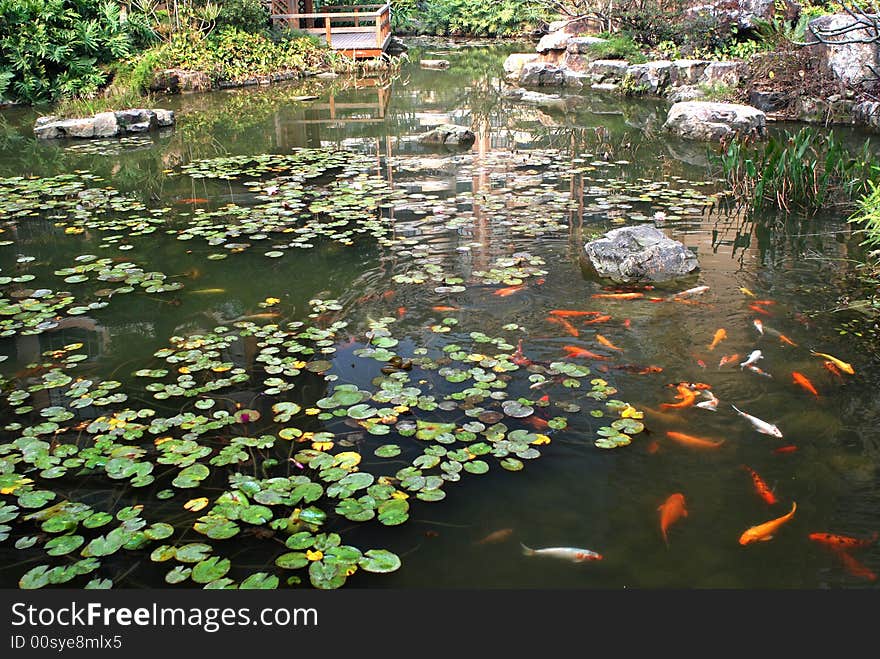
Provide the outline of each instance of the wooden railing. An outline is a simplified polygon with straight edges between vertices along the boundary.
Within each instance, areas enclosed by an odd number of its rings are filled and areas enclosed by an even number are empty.
[[[328,46],[333,47],[333,36],[341,34],[371,33],[375,35],[375,48],[382,48],[391,31],[390,10],[390,3],[380,4],[333,7],[325,7],[323,12],[298,14],[289,12],[289,5],[295,5],[296,0],[271,0],[270,12],[273,21],[284,21],[290,27],[325,37]]]

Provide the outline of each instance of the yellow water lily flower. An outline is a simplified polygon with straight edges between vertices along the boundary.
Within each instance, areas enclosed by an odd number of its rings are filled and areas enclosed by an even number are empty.
[[[325,451],[330,449],[334,447],[334,442],[330,441],[320,441],[312,443],[312,449],[320,451]]]
[[[33,480],[28,478],[21,478],[12,485],[6,487],[0,488],[0,493],[5,495],[12,494],[19,488],[33,482]]]
[[[308,560],[313,561],[321,560],[324,556],[323,552],[319,550],[311,551],[313,550],[306,550],[306,556]]]
[[[405,499],[409,498],[409,494],[400,490],[396,490],[395,492],[391,494],[391,498],[398,499]]]
[[[278,298],[272,297],[267,297],[263,303],[267,306],[271,306],[276,305],[282,301]]]
[[[322,410],[318,408],[309,408],[305,410],[305,414],[308,415],[312,416],[320,414]]]
[[[536,434],[536,439],[532,440],[530,443],[534,445],[545,445],[550,443],[551,441],[550,437],[544,434]]]

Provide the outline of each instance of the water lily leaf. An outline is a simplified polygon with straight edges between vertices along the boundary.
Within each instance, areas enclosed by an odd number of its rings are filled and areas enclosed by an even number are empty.
[[[612,422],[611,427],[623,433],[631,435],[641,433],[644,429],[644,423],[633,418],[622,418]]]
[[[417,498],[424,501],[440,501],[446,497],[446,493],[441,489],[421,489],[416,495]]]
[[[203,543],[189,543],[175,549],[177,560],[187,563],[195,563],[204,560],[210,554],[212,550],[211,546]]]
[[[408,518],[409,503],[404,499],[388,499],[380,504],[378,508],[378,518],[381,523],[389,526],[403,524]]]
[[[358,499],[348,498],[341,499],[335,509],[335,512],[343,516],[347,519],[358,522],[367,521],[375,517],[375,511],[376,503],[374,499],[367,495]]]
[[[386,444],[378,447],[374,452],[377,457],[386,458],[391,458],[400,455],[401,449],[399,445],[395,444]]]
[[[257,572],[246,577],[239,585],[239,589],[275,589],[278,587],[279,581],[278,577],[264,572]]]
[[[299,569],[309,564],[309,561],[304,552],[289,552],[278,556],[275,560],[275,565],[283,569]]]
[[[295,504],[301,502],[310,503],[320,498],[324,492],[323,486],[318,483],[309,482],[296,486],[291,492],[290,497],[291,503]]]
[[[465,471],[474,474],[483,474],[489,471],[489,465],[485,461],[479,460],[473,460],[464,463],[463,467]]]
[[[273,513],[268,507],[260,505],[249,505],[241,511],[240,518],[243,521],[250,524],[259,525],[264,524],[273,518]]]
[[[381,549],[371,549],[366,551],[362,557],[358,562],[358,566],[366,571],[376,573],[388,573],[397,570],[401,565],[401,560],[397,555],[389,551]]]
[[[156,523],[144,530],[144,535],[151,540],[161,540],[171,536],[174,532],[174,527],[166,523]]]
[[[515,400],[507,400],[502,403],[502,409],[507,416],[518,418],[522,418],[527,417],[533,414],[534,410],[531,406],[527,405]]]
[[[293,534],[289,536],[285,544],[290,549],[298,550],[301,549],[305,549],[313,546],[315,537],[313,534],[307,531],[301,531]]]
[[[200,463],[195,463],[183,469],[175,478],[172,482],[173,485],[180,488],[190,488],[198,486],[201,481],[205,479],[209,475],[210,471],[208,467]]]
[[[47,565],[39,565],[27,571],[20,579],[18,583],[20,589],[39,589],[49,584],[49,578],[48,573],[51,567]]]
[[[509,471],[518,471],[522,469],[524,465],[520,460],[513,458],[508,457],[500,461],[500,465],[505,469]]]
[[[231,564],[229,559],[212,556],[197,563],[192,569],[191,577],[194,582],[205,584],[221,578],[229,571]]]
[[[213,539],[224,539],[232,537],[239,532],[239,527],[233,522],[223,517],[209,514],[198,519],[193,526],[194,530]]]
[[[309,574],[310,580],[313,586],[320,589],[335,589],[341,587],[346,581],[346,574],[342,565],[334,562],[328,562],[320,561],[313,561],[309,567]]]
[[[188,580],[192,573],[192,568],[188,566],[177,565],[165,575],[165,581],[170,584],[176,584]]]
[[[347,413],[350,418],[357,419],[366,419],[374,416],[378,413],[377,409],[372,407],[367,404],[359,404],[348,408]]]
[[[111,589],[113,585],[113,581],[109,579],[94,578],[87,583],[84,587],[84,589]]]
[[[84,536],[76,535],[66,535],[53,538],[46,542],[45,547],[47,554],[53,556],[65,555],[78,548],[85,542]]]

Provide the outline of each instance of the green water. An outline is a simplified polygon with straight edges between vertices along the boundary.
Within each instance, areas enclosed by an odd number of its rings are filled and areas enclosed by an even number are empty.
[[[877,464],[879,455],[876,359],[838,330],[842,314],[831,312],[852,270],[854,240],[842,216],[746,218],[711,202],[720,190],[704,147],[661,135],[666,104],[586,92],[573,96],[566,112],[511,102],[502,95],[501,62],[514,45],[412,50],[410,63],[390,79],[335,79],[161,99],[179,115],[175,129],[128,141],[44,143],[30,137],[36,111],[10,108],[1,115],[0,176],[46,177],[86,171],[103,179],[90,185],[114,188],[158,212],[158,230],[140,236],[121,225],[65,234],[67,215],[44,211],[1,223],[0,275],[35,274],[29,288],[59,288],[55,270],[75,265],[77,255],[91,254],[163,273],[183,288],[151,293],[140,288],[41,333],[0,339],[0,372],[12,382],[7,391],[30,385],[28,368],[43,352],[81,341],[88,358],[69,371],[71,376],[120,381],[134,409],[142,405],[168,416],[192,407],[187,400],[156,401],[133,372],[163,367],[154,354],[174,338],[201,333],[245,315],[274,313],[256,324],[308,321],[312,299],[339,301],[329,318],[349,322],[333,339],[329,375],[367,389],[383,364],[359,357],[371,321],[389,317],[398,355],[438,355],[453,342],[473,348],[469,332],[503,337],[535,362],[566,361],[564,345],[577,345],[608,357],[602,361],[569,359],[592,369],[580,388],[553,386],[530,391],[526,377],[510,379],[511,398],[550,396],[540,418],[568,417],[567,429],[545,431],[551,440],[515,474],[491,464],[488,473],[445,483],[446,499],[433,503],[410,497],[410,521],[391,526],[330,516],[324,527],[358,548],[383,547],[401,556],[402,568],[389,574],[354,573],[346,587],[740,588],[865,588],[877,583],[848,572],[839,556],[807,538],[814,531],[866,537],[880,528]],[[180,232],[228,203],[249,207],[266,200],[248,181],[195,178],[180,173],[185,164],[224,156],[292,153],[301,148],[350,151],[365,175],[379,177],[397,197],[373,212],[390,234],[387,244],[368,233],[353,235],[349,245],[317,237],[307,249],[286,248],[280,235],[247,235],[212,244],[201,235],[179,241]],[[201,513],[182,510],[187,498],[218,496],[226,486],[225,471],[256,472],[253,461],[234,467],[212,467],[213,479],[164,501],[156,497],[171,477],[134,489],[99,473],[41,480],[37,470],[19,471],[62,496],[112,513],[139,503],[148,522],[168,521],[175,529],[171,538],[105,558],[96,572],[65,584],[80,588],[93,576],[114,580],[114,587],[163,587],[172,563],[149,560],[156,545],[206,541],[190,527]],[[595,233],[654,217],[668,234],[697,251],[701,272],[674,286],[642,291],[659,301],[591,298],[611,290],[582,269],[582,244]],[[361,470],[385,475],[409,464],[424,444],[411,437],[373,436],[351,422],[310,420],[302,428],[335,433],[339,449],[362,453]],[[254,427],[217,432],[215,452],[230,433],[273,434],[286,424],[272,421],[272,404],[291,399],[306,408],[330,393],[330,385],[316,376],[298,379],[293,391],[267,396],[251,381],[224,389],[219,398],[262,413]],[[273,561],[286,551],[283,532],[266,537],[244,523],[245,532],[231,539],[209,541],[217,554],[232,560],[232,580],[261,570],[287,578]],[[596,430],[618,417],[588,396],[590,377],[604,377],[619,398],[644,411],[645,431],[617,450],[596,448]],[[18,519],[1,545],[0,585],[11,587],[36,564],[58,565],[77,557],[47,558],[40,548],[49,536]],[[546,274],[526,279],[523,288],[503,297],[479,275],[499,259],[523,252],[543,260]],[[443,121],[472,126],[478,138],[472,149],[449,151],[418,144],[414,137]],[[716,412],[694,407],[651,413],[674,400],[674,383],[706,382],[720,401]],[[523,554],[519,542],[535,548],[567,546],[599,551],[605,559],[581,564]],[[795,500],[798,512],[770,541],[741,547],[737,541],[744,529],[787,513]],[[685,494],[689,515],[670,527],[668,548],[661,537],[657,508],[673,491]],[[573,317],[577,338],[546,318],[552,309],[598,310],[612,319],[590,326]],[[667,430],[725,441],[718,449],[693,449],[669,440]],[[718,361],[736,352],[739,362],[757,348],[769,378]],[[450,390],[429,370],[416,366],[409,375],[439,399]],[[783,440],[757,433],[730,405],[780,426]],[[809,347],[852,363],[856,375],[833,376]],[[758,498],[743,463],[759,473],[780,499],[772,506]],[[449,292],[423,272],[427,264],[463,281],[463,291]],[[700,285],[710,286],[692,305],[667,301],[674,292]],[[873,545],[852,553],[867,569],[880,570],[880,549]],[[18,416],[4,399],[3,423],[38,423],[38,410]],[[254,373],[253,346],[242,345],[232,362]],[[453,405],[418,417],[459,421],[466,416]],[[398,460],[377,458],[373,450],[388,442],[402,446]],[[791,372],[804,373],[819,390],[818,399],[793,383]],[[449,58],[447,71],[421,70],[417,59]],[[772,302],[759,316],[741,286]],[[330,175],[300,184],[329,195]],[[504,542],[479,544],[479,540],[500,529],[513,529]],[[107,409],[80,409],[76,420],[91,421]],[[835,130],[857,145],[869,137],[854,130]],[[34,534],[36,545],[17,551],[14,541]],[[271,476],[300,473],[286,460]],[[712,351],[707,347],[720,327],[728,336]],[[435,331],[444,318],[456,318],[449,332]],[[623,350],[617,352],[597,342],[596,332]],[[64,404],[52,395],[33,404]],[[763,336],[752,327],[755,317],[764,321]],[[259,307],[268,296],[280,299],[275,306]],[[20,435],[7,424],[6,443]],[[281,245],[282,258],[264,256]],[[638,374],[648,364],[663,371]],[[139,443],[151,451],[153,436]]]

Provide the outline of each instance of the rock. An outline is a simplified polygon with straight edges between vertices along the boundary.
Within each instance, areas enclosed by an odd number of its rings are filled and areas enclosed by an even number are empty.
[[[673,62],[666,60],[659,60],[642,64],[631,65],[627,68],[626,75],[630,77],[635,85],[644,87],[646,92],[652,94],[661,94],[670,81],[670,75],[673,68]]]
[[[125,128],[128,133],[140,133],[147,132],[153,128],[154,124],[148,121],[138,122],[130,124]]]
[[[766,91],[752,90],[749,94],[749,104],[754,107],[764,112],[774,112],[785,108],[789,102],[789,94],[781,91]]]
[[[452,124],[443,124],[433,128],[433,129],[417,138],[420,143],[441,145],[448,146],[469,148],[475,141],[475,134],[470,130],[465,127]]]
[[[579,99],[573,96],[563,97],[557,94],[546,94],[520,88],[514,88],[503,93],[504,97],[512,99],[519,102],[533,104],[541,106],[552,107],[567,110],[572,108],[578,104]]]
[[[130,109],[115,112],[116,119],[120,127],[120,132],[143,132],[159,126],[155,112],[151,110],[142,108]]]
[[[94,116],[94,137],[107,138],[116,136],[119,132],[120,128],[114,112],[103,112]]]
[[[740,30],[751,30],[755,25],[755,19],[772,20],[776,12],[776,0],[715,0],[714,2],[695,5],[685,9],[685,14],[706,14],[726,20],[733,24]],[[781,0],[784,7],[784,19],[790,22],[796,20],[800,13],[801,5],[794,0]]]
[[[705,69],[699,79],[698,83],[710,86],[723,85],[734,87],[738,85],[742,76],[744,65],[742,62],[711,62]]]
[[[163,109],[155,109],[152,111],[156,114],[157,125],[160,127],[167,127],[173,125],[175,122],[175,116],[174,111]]]
[[[563,31],[551,32],[541,37],[535,48],[538,53],[544,53],[548,51],[559,50],[566,50],[568,42],[572,37],[572,35]]]
[[[762,111],[750,106],[737,104],[699,101],[676,102],[669,110],[663,129],[686,139],[706,141],[718,141],[732,134],[745,135],[752,134],[763,136],[766,132],[766,115]]]
[[[61,118],[56,115],[46,115],[38,118],[35,122],[35,128],[39,128],[51,123],[59,121]]]
[[[612,92],[617,90],[620,84],[612,83],[595,83],[591,85],[591,89],[598,91]]]
[[[438,59],[434,60],[422,59],[420,62],[420,67],[424,69],[448,69],[450,65],[449,60]]]
[[[508,56],[503,63],[503,67],[506,77],[511,78],[518,78],[523,67],[527,64],[535,62],[540,56],[535,53],[515,53]]]
[[[561,86],[565,84],[565,70],[554,65],[541,62],[537,62],[523,65],[518,82],[522,86]]]
[[[670,74],[670,84],[674,86],[685,85],[692,85],[697,83],[710,63],[708,60],[679,59],[672,62],[673,68]]]
[[[606,26],[597,18],[590,16],[582,16],[577,18],[555,21],[550,23],[548,28],[549,32],[554,32],[563,31],[571,35],[595,33],[601,32]]]
[[[213,88],[209,75],[205,72],[180,69],[167,69],[156,72],[148,86],[150,91],[170,93],[207,91]]]
[[[579,89],[592,82],[592,78],[588,74],[581,72],[564,69],[564,84],[566,87]]]
[[[584,247],[589,264],[599,276],[608,278],[617,283],[623,283],[644,281],[659,282],[672,280],[689,275],[700,267],[694,253],[680,242],[669,238],[653,225],[644,224],[636,226],[619,228],[608,232],[601,238],[586,243]]]
[[[591,47],[597,44],[605,43],[607,40],[602,38],[590,36],[584,37],[573,37],[568,40],[566,50],[568,53],[579,54],[587,54],[592,52]]]
[[[624,60],[595,60],[591,62],[586,71],[591,74],[596,82],[604,82],[610,80],[619,82],[626,73],[629,66],[628,62]]]
[[[880,70],[880,49],[877,42],[877,36],[866,29],[858,29],[830,36],[824,36],[829,32],[839,31],[856,24],[853,16],[843,13],[823,16],[810,21],[807,36],[809,44],[808,49],[820,57],[823,65],[838,79],[849,85],[858,86],[877,81],[877,76],[871,69]],[[860,40],[865,40],[865,43],[822,44],[816,36],[818,32],[825,40],[834,42]]]
[[[855,123],[864,125],[875,130],[880,129],[880,102],[870,101],[865,101],[854,106],[852,110],[852,116]]]
[[[681,86],[669,88],[667,91],[666,97],[670,102],[675,103],[686,101],[694,101],[702,98],[706,95],[704,90],[698,86],[694,85],[681,85]]]

